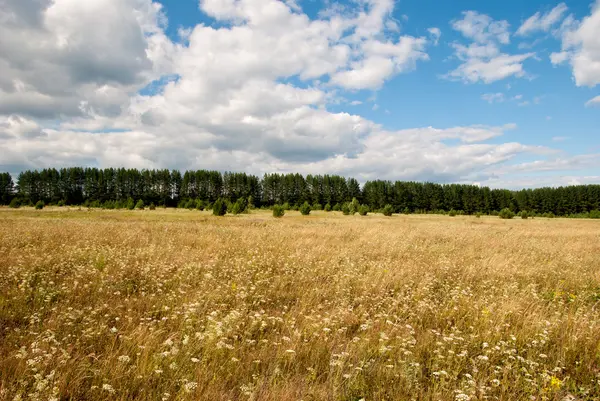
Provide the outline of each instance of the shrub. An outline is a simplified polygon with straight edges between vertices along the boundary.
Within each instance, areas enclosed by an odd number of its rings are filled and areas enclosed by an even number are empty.
[[[40,210],[44,208],[45,204],[42,200],[39,200],[35,205],[35,209]]]
[[[111,200],[107,200],[109,201],[105,201],[102,207],[105,209],[111,210],[115,208],[115,202]]]
[[[153,204],[155,203],[151,203],[149,207],[150,210],[155,210],[156,208],[157,207]]]
[[[482,216],[481,212],[477,212],[475,215],[476,218],[481,218],[481,214]]]
[[[332,208],[333,211],[340,211],[342,208],[342,206],[338,203],[336,203]]]
[[[291,206],[290,206],[289,202],[285,202],[281,207],[285,210],[287,210],[285,211],[291,210]]]
[[[529,215],[527,211],[521,211],[520,213],[520,217],[523,219],[528,219]]]
[[[236,215],[246,212],[247,208],[246,200],[244,198],[240,198],[233,204],[232,208],[232,212],[235,216]]]
[[[57,206],[60,207],[61,207],[65,206],[65,202],[64,200],[60,200],[57,202]]]
[[[547,212],[542,215],[542,217],[549,218],[554,218],[555,216],[553,212]]]
[[[354,214],[359,212],[360,206],[360,204],[356,198],[353,198],[352,201],[349,206],[350,212],[350,214],[354,215]]]
[[[341,209],[344,215],[350,215],[350,208],[348,203],[344,203]]]
[[[199,199],[196,199],[194,203],[194,206],[196,210],[202,211],[205,209],[205,205],[203,200]]]
[[[285,210],[283,206],[277,204],[273,206],[273,217],[278,218],[280,218],[284,216],[285,214]]]
[[[405,215],[409,215],[411,213],[409,208],[407,207],[405,207],[403,211],[403,212]]]
[[[218,216],[223,216],[226,214],[227,210],[227,205],[225,201],[219,198],[214,203],[212,207],[213,215]]]
[[[392,216],[393,212],[394,212],[393,207],[389,204],[388,204],[382,209],[382,214],[383,212],[384,216]]]
[[[514,217],[514,213],[508,208],[505,208],[500,211],[499,216],[502,219],[511,219]]]
[[[144,204],[143,200],[141,199],[136,203],[135,208],[140,210],[144,210],[145,205]]]
[[[314,205],[313,203],[312,210],[323,210],[323,208],[322,204],[316,203]]]
[[[20,207],[21,205],[21,203],[19,199],[17,198],[13,198],[10,203],[9,206],[11,208],[15,208],[15,209]]]
[[[359,208],[359,212],[358,210],[359,215],[364,216],[366,216],[368,213],[370,211],[368,206],[366,205],[361,205]]]
[[[307,201],[306,201],[299,209],[302,215],[309,215],[311,211],[311,208]]]
[[[133,210],[135,207],[135,203],[133,199],[131,197],[127,199],[126,208],[129,210]]]
[[[457,215],[457,211],[456,211],[453,209],[451,209],[448,213],[449,216],[451,217],[455,217]]]
[[[330,212],[332,209],[331,205],[328,203],[327,203],[324,208],[325,213],[326,212]]]
[[[592,219],[600,219],[600,211],[598,210],[594,210],[589,212],[589,218]]]

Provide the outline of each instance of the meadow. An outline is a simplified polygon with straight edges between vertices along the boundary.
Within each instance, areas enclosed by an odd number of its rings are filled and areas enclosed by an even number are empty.
[[[41,210],[0,208],[0,400],[363,400],[600,400],[600,221],[564,219],[502,220],[496,217],[404,215],[343,216],[340,212],[287,213],[281,220],[262,210],[236,216],[214,217],[210,213],[180,209],[131,211],[48,208]]]

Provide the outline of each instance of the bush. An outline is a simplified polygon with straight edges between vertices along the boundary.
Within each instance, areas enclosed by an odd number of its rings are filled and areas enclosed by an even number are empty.
[[[246,212],[247,208],[247,204],[245,199],[244,198],[240,198],[233,204],[232,208],[232,212],[235,216],[236,215]]]
[[[287,211],[291,210],[291,206],[290,206],[289,202],[285,202],[281,207],[285,210]]]
[[[409,208],[407,207],[405,207],[403,211],[403,214],[408,215],[411,213]]]
[[[39,200],[35,205],[35,209],[40,210],[44,208],[45,204],[42,200]]]
[[[350,215],[350,208],[348,203],[344,203],[341,209],[344,215]]]
[[[330,212],[332,209],[331,205],[328,203],[327,203],[324,208],[325,213],[326,212]]]
[[[589,218],[592,219],[600,219],[600,211],[598,210],[594,210],[589,212]]]
[[[199,199],[196,199],[194,203],[194,206],[196,210],[202,211],[205,209],[205,205],[203,200]]]
[[[306,201],[299,209],[302,215],[309,215],[311,211],[311,208],[307,201]]]
[[[553,212],[547,212],[542,215],[542,217],[547,218],[554,218],[555,216]]]
[[[20,200],[17,198],[13,198],[10,203],[9,206],[11,208],[20,208],[21,204]]]
[[[500,211],[499,216],[502,219],[511,219],[514,217],[514,213],[508,208],[505,208]]]
[[[127,199],[126,208],[129,210],[133,210],[135,207],[135,203],[133,199],[131,197]]]
[[[60,207],[61,207],[65,206],[65,202],[64,200],[60,200],[57,202],[57,206]]]
[[[482,216],[481,212],[477,212],[475,215],[476,218],[481,218],[481,214]]]
[[[153,204],[155,203],[151,203],[149,207],[150,210],[155,210],[156,208],[157,207]]]
[[[529,215],[527,211],[521,211],[520,213],[520,217],[523,219],[528,219]]]
[[[349,204],[350,214],[354,215],[354,214],[359,212],[360,206],[360,205],[359,201],[355,198],[353,198],[351,203]]]
[[[140,210],[144,210],[145,205],[144,204],[143,200],[141,199],[136,203],[135,208]]]
[[[273,206],[273,217],[278,218],[280,218],[284,216],[285,214],[285,210],[283,206],[277,204]]]
[[[315,203],[314,205],[313,203],[312,210],[323,210],[323,206],[321,204],[317,203]]]
[[[456,211],[453,209],[451,209],[448,213],[449,216],[451,217],[455,217],[457,215],[457,211]]]
[[[359,208],[359,212],[358,210],[359,215],[364,216],[366,216],[368,213],[370,211],[368,206],[366,205],[361,205]]]
[[[382,210],[383,215],[386,216],[392,216],[393,212],[394,212],[393,207],[389,204],[387,204]]]
[[[213,215],[218,216],[223,216],[226,214],[227,210],[227,205],[225,201],[219,198],[214,203],[212,208],[213,214]]]
[[[336,203],[332,208],[333,211],[340,211],[342,208],[342,206],[338,203]]]

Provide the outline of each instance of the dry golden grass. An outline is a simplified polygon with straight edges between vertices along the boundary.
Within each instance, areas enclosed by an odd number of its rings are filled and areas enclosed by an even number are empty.
[[[494,218],[431,216],[343,216],[339,213],[288,214],[280,220],[264,212],[218,218],[199,212],[183,210],[134,211],[0,210],[0,400],[456,400],[551,400],[600,398],[600,225],[592,220],[502,220]]]

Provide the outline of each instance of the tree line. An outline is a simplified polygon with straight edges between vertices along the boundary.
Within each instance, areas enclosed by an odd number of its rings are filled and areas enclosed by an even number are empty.
[[[506,208],[516,213],[524,211],[537,214],[550,214],[558,216],[582,216],[600,210],[600,185],[587,185],[517,190],[493,189],[473,185],[374,180],[366,182],[362,187],[356,179],[335,175],[267,174],[261,178],[244,173],[225,172],[202,170],[181,172],[176,170],[145,170],[118,168],[74,168],[31,170],[20,173],[15,183],[9,173],[0,173],[0,204],[18,204],[33,205],[40,201],[46,204],[67,205],[81,205],[93,207],[125,207],[126,203],[141,201],[145,204],[170,207],[189,207],[201,202],[208,205],[220,200],[232,204],[241,199],[250,207],[271,207],[275,205],[284,205],[288,208],[297,208],[307,202],[314,209],[341,210],[343,205],[355,199],[373,211],[383,209],[389,204],[394,213],[442,213],[452,211],[467,214],[493,214]]]

